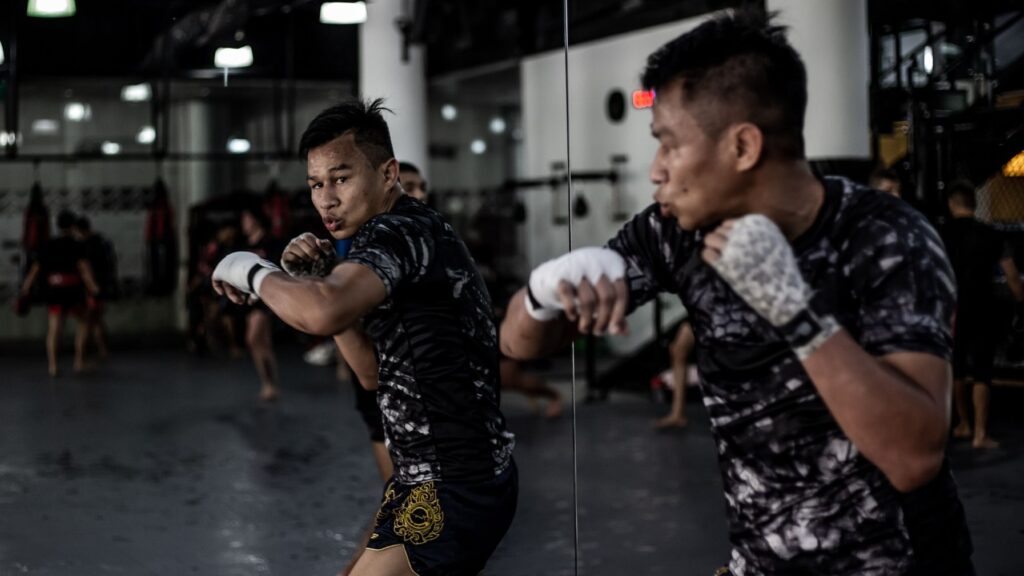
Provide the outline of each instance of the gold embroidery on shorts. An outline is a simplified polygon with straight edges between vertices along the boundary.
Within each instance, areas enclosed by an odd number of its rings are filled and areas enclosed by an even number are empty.
[[[376,515],[376,524],[379,525],[385,521],[387,516],[384,510],[386,506],[397,498],[397,495],[394,489],[393,483],[389,483],[385,492],[383,501],[380,506]]]
[[[427,543],[439,537],[443,529],[444,515],[438,500],[433,481],[429,481],[413,488],[399,509],[395,513],[394,526],[394,532],[406,542],[416,545]]]

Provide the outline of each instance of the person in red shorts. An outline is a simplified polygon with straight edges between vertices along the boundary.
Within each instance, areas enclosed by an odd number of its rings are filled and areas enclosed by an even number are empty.
[[[69,314],[75,316],[78,322],[75,343],[74,369],[76,373],[84,371],[84,349],[88,334],[87,325],[83,315],[89,303],[95,301],[99,289],[80,243],[73,237],[72,230],[77,221],[75,215],[68,211],[61,211],[57,220],[59,235],[44,245],[38,261],[33,264],[22,286],[21,295],[26,298],[36,281],[41,278],[45,285],[45,299],[48,309],[48,330],[46,340],[49,375],[54,378],[59,374],[57,354],[64,318]]]

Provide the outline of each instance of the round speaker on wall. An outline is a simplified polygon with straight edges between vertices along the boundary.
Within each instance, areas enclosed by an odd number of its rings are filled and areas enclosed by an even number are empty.
[[[626,112],[626,98],[624,92],[619,89],[614,89],[609,92],[606,101],[606,112],[609,119],[614,123],[621,122],[625,116]]]

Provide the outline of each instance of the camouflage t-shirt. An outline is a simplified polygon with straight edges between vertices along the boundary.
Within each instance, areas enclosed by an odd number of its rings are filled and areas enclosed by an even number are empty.
[[[494,478],[508,467],[515,441],[500,410],[497,333],[488,294],[463,242],[437,212],[403,194],[389,212],[372,217],[355,234],[347,259],[372,269],[386,286],[387,299],[364,318],[364,328],[375,344],[379,365],[378,401],[384,420],[385,439],[398,481],[409,484],[432,480],[477,481]]]
[[[733,549],[730,569],[738,576],[770,574],[888,575],[918,573],[942,574],[968,564],[971,548],[962,509],[947,465],[933,482],[910,495],[898,494],[879,469],[863,457],[839,427],[798,359],[777,331],[744,302],[701,258],[704,232],[684,232],[672,218],[662,218],[655,204],[629,222],[608,245],[627,259],[627,277],[633,309],[663,291],[677,294],[690,314],[697,345],[696,356],[702,390],[719,456]],[[879,356],[899,351],[923,352],[948,359],[951,350],[950,322],[955,302],[955,283],[939,237],[921,215],[900,200],[838,178],[824,178],[825,202],[812,227],[792,244],[804,280],[813,288],[816,311],[831,313],[869,354]]]

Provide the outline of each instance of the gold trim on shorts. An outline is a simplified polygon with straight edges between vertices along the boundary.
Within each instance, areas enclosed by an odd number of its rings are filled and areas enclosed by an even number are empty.
[[[414,487],[396,511],[393,526],[394,533],[410,544],[419,545],[427,543],[436,539],[441,535],[444,525],[444,515],[440,505],[433,480]]]

